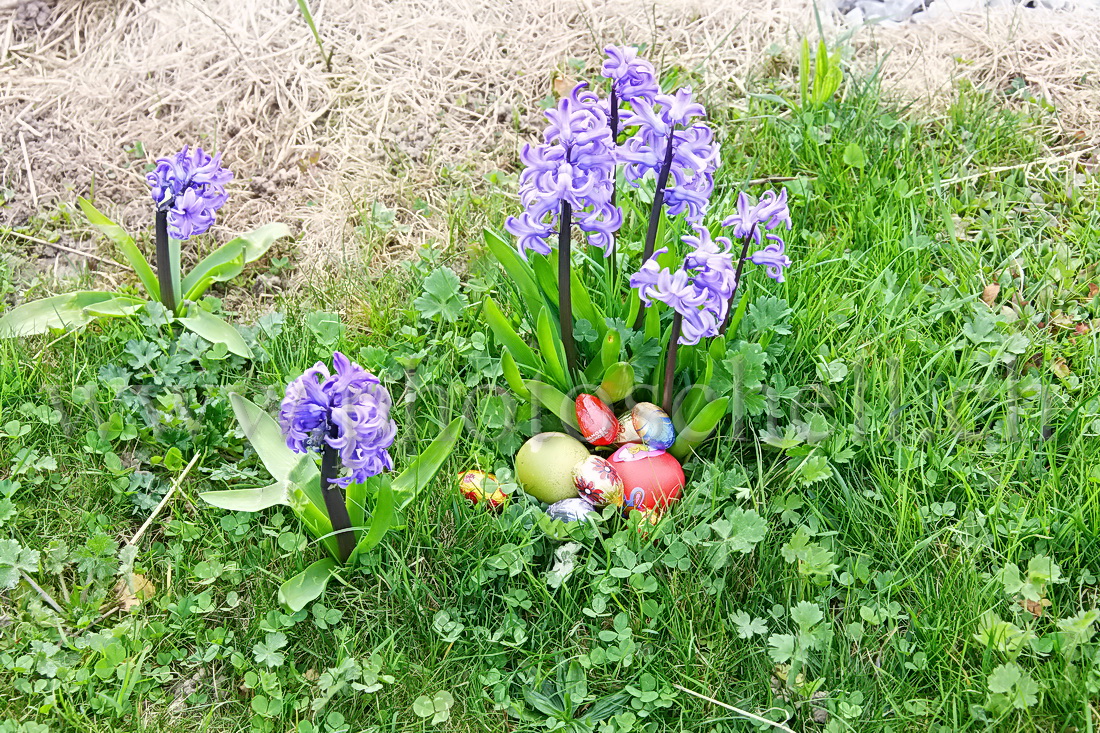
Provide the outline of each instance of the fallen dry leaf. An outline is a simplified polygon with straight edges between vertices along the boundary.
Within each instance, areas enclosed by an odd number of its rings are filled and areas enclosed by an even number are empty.
[[[1043,616],[1044,608],[1052,605],[1051,601],[1047,598],[1043,598],[1039,601],[1033,601],[1029,599],[1020,599],[1018,602],[1022,608],[1034,617],[1038,618]]]
[[[115,587],[116,601],[122,611],[128,611],[139,605],[153,596],[155,592],[155,585],[143,575],[135,573],[119,580]]]
[[[577,84],[576,80],[566,76],[558,75],[554,77],[553,86],[553,91],[555,96],[560,99],[569,95]]]
[[[986,285],[981,294],[981,298],[988,306],[992,307],[1001,289],[1000,285],[996,283],[992,283],[987,285]]]
[[[1068,378],[1073,373],[1065,359],[1061,357],[1056,357],[1051,364],[1051,368],[1055,375],[1062,379]]]

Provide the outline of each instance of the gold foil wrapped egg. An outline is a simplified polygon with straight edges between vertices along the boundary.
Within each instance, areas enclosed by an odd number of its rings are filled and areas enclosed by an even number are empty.
[[[469,470],[458,474],[458,485],[460,493],[474,505],[484,502],[491,508],[495,509],[503,505],[509,500],[509,496],[495,486],[496,476],[479,470]],[[494,489],[491,493],[486,494],[487,485],[491,482]]]

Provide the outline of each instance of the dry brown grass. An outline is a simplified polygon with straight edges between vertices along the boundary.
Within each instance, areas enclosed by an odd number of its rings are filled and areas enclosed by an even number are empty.
[[[420,197],[440,213],[457,186],[478,184],[484,172],[507,164],[539,125],[532,102],[547,96],[556,70],[567,70],[569,58],[586,58],[594,72],[600,48],[609,43],[648,43],[653,59],[691,69],[702,75],[709,100],[742,104],[746,82],[770,60],[766,49],[775,43],[791,57],[802,34],[817,34],[812,6],[804,0],[683,1],[585,0],[313,0],[314,12],[333,59],[328,73],[293,1],[193,0],[141,4],[133,0],[62,0],[43,29],[17,24],[18,8],[0,12],[0,179],[18,192],[0,218],[16,224],[41,206],[89,192],[129,225],[147,219],[147,194],[141,171],[153,156],[194,141],[222,150],[237,176],[235,197],[218,227],[234,231],[276,218],[301,223],[305,273],[335,272],[334,266],[361,252],[353,228],[373,200],[397,209],[403,232],[373,252],[374,264],[406,254],[410,245],[445,238],[445,216],[417,213],[409,203]],[[1069,16],[1041,9],[961,15],[953,23],[859,30],[847,39],[854,65],[866,71],[889,51],[883,78],[888,92],[934,107],[950,100],[958,79],[999,90],[1020,76],[1058,108],[1057,124],[1083,142],[1100,140],[1100,15]],[[144,145],[144,156],[133,151],[136,140]],[[845,31],[829,27],[833,39]]]

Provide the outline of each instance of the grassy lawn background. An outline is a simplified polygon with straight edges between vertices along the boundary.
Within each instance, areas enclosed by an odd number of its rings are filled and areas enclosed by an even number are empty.
[[[649,537],[622,526],[588,538],[564,582],[547,576],[560,546],[534,522],[538,507],[521,498],[499,515],[469,506],[454,490],[455,471],[505,467],[532,427],[500,392],[499,351],[476,316],[484,294],[508,289],[480,246],[480,226],[498,227],[515,207],[515,172],[504,172],[453,201],[451,240],[378,277],[356,276],[279,303],[279,312],[243,329],[263,354],[255,363],[218,358],[196,340],[173,346],[165,329],[147,321],[108,323],[59,338],[2,343],[0,475],[10,475],[0,513],[6,539],[0,564],[19,562],[64,612],[55,615],[26,582],[0,598],[3,731],[68,730],[427,730],[413,701],[442,691],[440,731],[552,729],[537,693],[567,686],[581,718],[594,698],[618,694],[615,722],[571,724],[574,730],[741,731],[754,727],[742,715],[679,690],[675,685],[802,730],[1094,730],[1100,692],[1100,650],[1082,613],[1097,608],[1100,522],[1096,345],[1097,186],[1069,158],[1048,162],[1073,142],[1050,137],[1039,106],[1031,116],[1005,110],[1003,98],[965,89],[946,115],[924,118],[880,102],[872,84],[854,83],[844,98],[813,112],[793,112],[765,94],[743,118],[712,109],[724,146],[714,210],[729,205],[746,179],[792,176],[792,268],[784,285],[750,270],[745,294],[755,302],[739,336],[757,343],[768,332],[761,413],[747,415],[692,461],[686,497]],[[395,397],[398,466],[462,410],[469,428],[441,478],[408,510],[407,524],[311,609],[292,618],[277,610],[278,583],[321,556],[285,509],[246,517],[211,509],[196,497],[204,489],[263,485],[267,477],[235,428],[225,395],[232,389],[274,407],[286,382],[336,347],[383,376]],[[203,455],[154,525],[121,561],[150,582],[146,602],[118,611],[120,551],[194,453]],[[456,321],[422,317],[423,279],[444,265],[460,274],[465,307]],[[801,680],[776,661],[791,656],[803,659]],[[386,229],[375,221],[363,233],[381,246]],[[507,707],[526,707],[527,721],[505,713]],[[24,551],[41,550],[37,570]]]

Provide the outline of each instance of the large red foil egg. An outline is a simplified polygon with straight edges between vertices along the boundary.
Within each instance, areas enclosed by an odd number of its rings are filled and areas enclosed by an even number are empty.
[[[590,444],[600,446],[610,445],[614,442],[619,431],[619,423],[613,411],[598,398],[593,395],[581,393],[576,399],[575,407],[578,424],[584,439]]]
[[[685,477],[679,462],[670,454],[662,450],[654,450],[642,444],[625,444],[607,459],[615,469],[623,483],[624,512],[630,509],[647,510],[657,509],[662,510],[678,499],[685,484]]]

